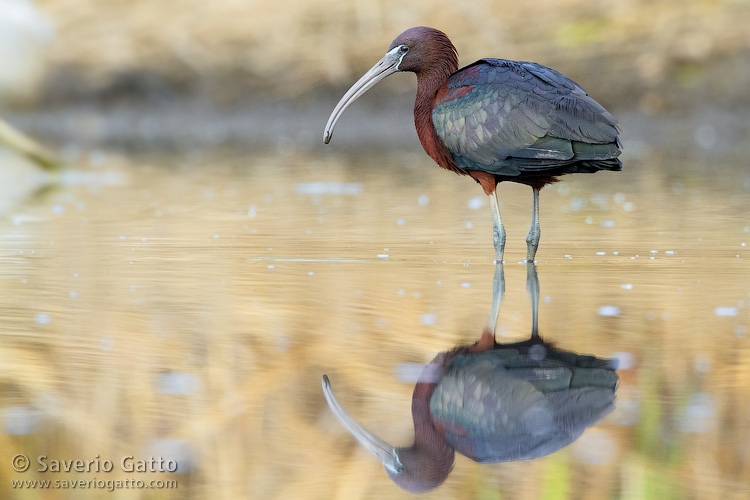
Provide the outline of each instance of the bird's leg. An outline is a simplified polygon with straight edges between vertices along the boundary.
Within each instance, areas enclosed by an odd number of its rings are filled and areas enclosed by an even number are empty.
[[[492,305],[491,310],[488,327],[484,328],[481,338],[474,345],[470,347],[468,352],[473,353],[484,352],[492,349],[496,346],[495,334],[499,311],[505,289],[505,282],[503,264],[500,260],[496,265],[493,283]]]
[[[533,190],[533,213],[531,227],[526,239],[527,245],[527,262],[534,262],[535,255],[539,244],[541,232],[539,218],[539,189],[535,187]]]
[[[505,290],[505,285],[504,270],[502,261],[497,261],[493,283],[492,303],[489,321],[489,330],[494,338],[497,322],[499,315],[499,311]]]
[[[497,197],[497,190],[488,195],[489,196],[493,222],[493,241],[496,252],[496,263],[502,263],[503,259],[504,249],[506,237],[505,230],[501,220],[500,212]]]
[[[526,287],[531,299],[532,315],[532,338],[538,337],[538,309],[540,297],[540,288],[539,281],[535,265],[532,259],[527,262],[527,276]]]

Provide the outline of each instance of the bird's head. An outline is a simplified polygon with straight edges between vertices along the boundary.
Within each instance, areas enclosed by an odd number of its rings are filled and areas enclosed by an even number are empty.
[[[348,90],[338,103],[331,114],[325,128],[324,135],[324,141],[327,145],[331,140],[334,127],[338,119],[346,108],[373,86],[388,76],[398,71],[407,71],[416,73],[418,77],[429,72],[436,72],[446,78],[457,68],[458,62],[456,49],[445,34],[437,29],[425,27],[415,27],[407,30],[402,33],[393,41],[385,55]]]
[[[322,383],[323,391],[330,408],[342,424],[367,450],[378,458],[385,468],[388,475],[400,488],[413,493],[425,492],[434,489],[443,482],[452,468],[453,458],[453,450],[444,456],[433,457],[423,449],[416,446],[396,448],[356,423],[340,405],[334,396],[328,376],[323,375]]]
[[[457,68],[458,62],[457,51],[447,36],[442,31],[427,27],[414,27],[403,32],[394,40],[389,48],[389,53],[395,49],[402,55],[397,71],[407,71],[419,74],[423,72],[445,66],[450,70],[448,74],[452,73]]]
[[[435,489],[443,483],[452,468],[452,453],[450,463],[443,463],[439,460],[431,460],[416,446],[395,448],[403,470],[397,474],[386,468],[387,473],[391,480],[403,490],[413,493],[422,493]]]

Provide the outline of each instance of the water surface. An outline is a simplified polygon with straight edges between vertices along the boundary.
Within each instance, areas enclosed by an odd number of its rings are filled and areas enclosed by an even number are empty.
[[[252,155],[230,150],[174,155],[125,155],[101,151],[85,157],[52,183],[5,208],[0,223],[0,377],[0,492],[10,498],[250,498],[409,498],[390,481],[377,461],[357,445],[328,410],[319,385],[323,372],[335,383],[338,398],[357,419],[396,445],[409,445],[412,437],[410,406],[413,383],[404,367],[430,361],[438,352],[477,340],[489,318],[494,270],[489,206],[478,185],[436,168],[427,157],[413,150],[349,155],[280,149]],[[624,172],[571,176],[541,191],[542,242],[536,259],[541,291],[540,334],[562,348],[621,360],[617,410],[573,444],[549,457],[523,462],[483,466],[458,456],[453,474],[429,498],[745,498],[750,488],[750,216],[750,174],[741,162],[690,155],[679,161],[664,153],[635,145],[626,155]],[[526,339],[531,329],[531,307],[526,289],[525,238],[531,218],[531,190],[521,185],[501,184],[501,209],[508,234],[505,258],[506,291],[498,323],[498,341]],[[177,479],[178,489],[17,490],[9,486],[12,479]],[[41,473],[37,457],[113,461],[113,472]],[[179,463],[177,474],[122,471],[125,456],[161,458]],[[31,469],[21,474],[9,466],[17,453],[31,457]]]

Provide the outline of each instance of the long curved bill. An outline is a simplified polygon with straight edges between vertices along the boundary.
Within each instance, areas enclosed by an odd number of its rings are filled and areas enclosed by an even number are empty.
[[[339,404],[334,395],[331,386],[330,381],[326,375],[322,376],[322,385],[323,391],[329,406],[338,419],[347,430],[371,453],[377,457],[388,471],[397,475],[403,472],[403,467],[396,452],[395,448],[362,427],[353,420]]]
[[[328,144],[332,137],[334,127],[337,121],[345,109],[368,90],[384,78],[398,71],[398,67],[403,56],[400,47],[396,47],[391,50],[356,82],[345,94],[338,103],[331,114],[326,125],[324,133],[324,143]]]

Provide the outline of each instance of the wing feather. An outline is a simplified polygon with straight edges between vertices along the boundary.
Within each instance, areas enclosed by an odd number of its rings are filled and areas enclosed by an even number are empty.
[[[499,349],[478,354],[456,356],[440,380],[430,399],[430,415],[445,428],[445,440],[457,451],[479,462],[494,462],[535,458],[556,451],[576,439],[582,432],[613,409],[618,376],[606,360],[576,354],[548,347],[546,358],[539,359],[509,348]]]
[[[446,85],[448,91],[437,97],[432,115],[435,129],[457,164],[463,168],[488,171],[504,175],[518,175],[521,171],[555,169],[581,161],[589,161],[591,170],[610,167],[594,165],[598,161],[604,161],[606,165],[614,165],[620,152],[616,120],[577,84],[557,71],[535,63],[509,61],[497,59],[483,59],[455,73],[449,79]]]

